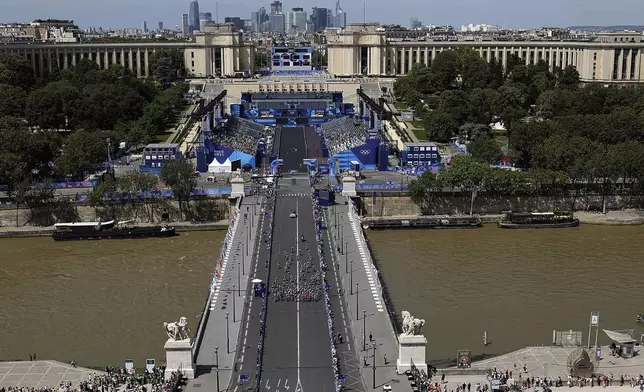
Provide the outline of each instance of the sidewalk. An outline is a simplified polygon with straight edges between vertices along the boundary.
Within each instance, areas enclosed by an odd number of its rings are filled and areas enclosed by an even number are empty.
[[[360,232],[359,222],[351,222],[349,218],[350,205],[340,204],[329,208],[327,212],[327,220],[328,228],[333,240],[339,275],[343,283],[345,304],[349,305],[346,318],[351,322],[355,344],[361,357],[362,369],[362,376],[368,390],[381,389],[383,384],[391,384],[395,391],[412,389],[405,375],[400,376],[396,374],[396,363],[398,352],[398,343],[382,297],[379,280],[368,251],[358,240]],[[370,334],[375,342],[375,389],[373,377],[374,350],[369,338]],[[342,254],[338,252],[338,247],[345,248]],[[345,198],[341,198],[338,202],[343,203]],[[368,350],[363,350],[363,344]]]
[[[262,216],[261,211],[262,205],[256,205],[258,198],[254,197],[247,197],[242,201],[239,218],[235,228],[231,245],[225,257],[221,272],[221,283],[215,290],[211,298],[209,319],[204,327],[203,337],[195,360],[197,368],[197,377],[193,380],[189,381],[186,390],[195,390],[194,388],[215,390],[219,379],[219,390],[226,390],[229,385],[233,371],[240,338],[241,327],[244,322],[244,308],[250,307],[253,296],[248,294],[250,289],[249,278],[252,274],[252,261]],[[244,298],[248,299],[249,303],[244,303]],[[219,373],[215,370],[219,364]]]

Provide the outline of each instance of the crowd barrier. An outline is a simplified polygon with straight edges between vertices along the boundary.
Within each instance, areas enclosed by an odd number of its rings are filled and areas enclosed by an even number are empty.
[[[363,232],[362,227],[361,220],[359,216],[356,212],[356,208],[351,198],[347,198],[349,201],[349,219],[352,225],[352,229],[356,235],[357,233],[356,240],[359,246],[363,249],[365,253],[364,257],[368,258],[368,265],[371,270],[372,275],[377,286],[378,292],[382,296],[382,288],[380,280],[379,272],[373,262],[373,259],[370,252],[368,244]]]
[[[228,260],[232,247],[232,243],[238,226],[240,211],[241,198],[239,198],[236,206],[235,207],[235,212],[231,215],[226,236],[219,255],[215,268],[210,288],[211,293],[214,293],[221,283],[222,277],[222,271]]]
[[[92,188],[98,186],[99,182],[98,180],[91,180],[89,181],[79,181],[59,182],[47,184],[47,183],[38,184],[34,184],[30,187],[33,189],[58,189],[81,188]],[[0,185],[0,190],[4,190],[7,189],[7,185]]]
[[[265,338],[265,332],[267,311],[266,310],[268,298],[268,295],[264,294],[262,298],[262,306],[260,314],[260,337],[257,349],[257,368],[255,376],[257,388],[258,391],[261,384],[263,367],[263,350]],[[268,233],[270,233],[270,244],[272,247],[273,239],[273,235],[272,237],[275,212],[275,195],[274,190],[272,187],[268,192],[266,207],[266,213],[271,215],[268,216],[270,220]],[[269,263],[272,262],[272,252],[270,248],[268,250]],[[267,277],[267,283],[270,282],[270,268]],[[259,236],[258,241],[258,250],[262,239]]]
[[[334,342],[334,321],[331,312],[331,304],[328,292],[328,285],[326,277],[326,268],[323,261],[323,243],[322,236],[323,232],[322,227],[322,215],[318,203],[312,196],[314,207],[314,216],[316,232],[316,241],[319,261],[320,263],[320,270],[322,274],[322,279],[325,308],[327,319],[329,340],[332,356],[332,363],[335,379],[334,378],[335,390],[337,392],[341,391],[339,359]]]

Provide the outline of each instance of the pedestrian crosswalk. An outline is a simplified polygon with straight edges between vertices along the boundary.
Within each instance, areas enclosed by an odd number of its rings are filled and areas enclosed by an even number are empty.
[[[280,196],[285,197],[307,197],[310,195],[306,193],[283,193],[285,194],[280,194]]]

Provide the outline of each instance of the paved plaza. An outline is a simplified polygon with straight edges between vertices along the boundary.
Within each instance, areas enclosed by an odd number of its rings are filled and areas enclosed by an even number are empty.
[[[72,387],[77,388],[80,382],[89,379],[90,375],[103,374],[102,372],[87,368],[75,367],[61,362],[48,360],[40,360],[38,361],[30,361],[0,362],[0,388],[5,387],[30,387],[38,388],[59,386],[61,383],[72,382]]]

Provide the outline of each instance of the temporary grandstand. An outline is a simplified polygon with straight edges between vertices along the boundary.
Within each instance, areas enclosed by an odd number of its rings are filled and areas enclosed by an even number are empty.
[[[211,140],[214,144],[222,146],[251,155],[255,155],[257,151],[259,143],[265,136],[264,128],[262,125],[236,117],[231,117],[216,128],[211,137]]]
[[[329,152],[329,156],[332,157],[344,151],[352,149],[366,143],[366,127],[363,123],[357,124],[349,117],[342,117],[321,125],[322,131],[326,146]]]

